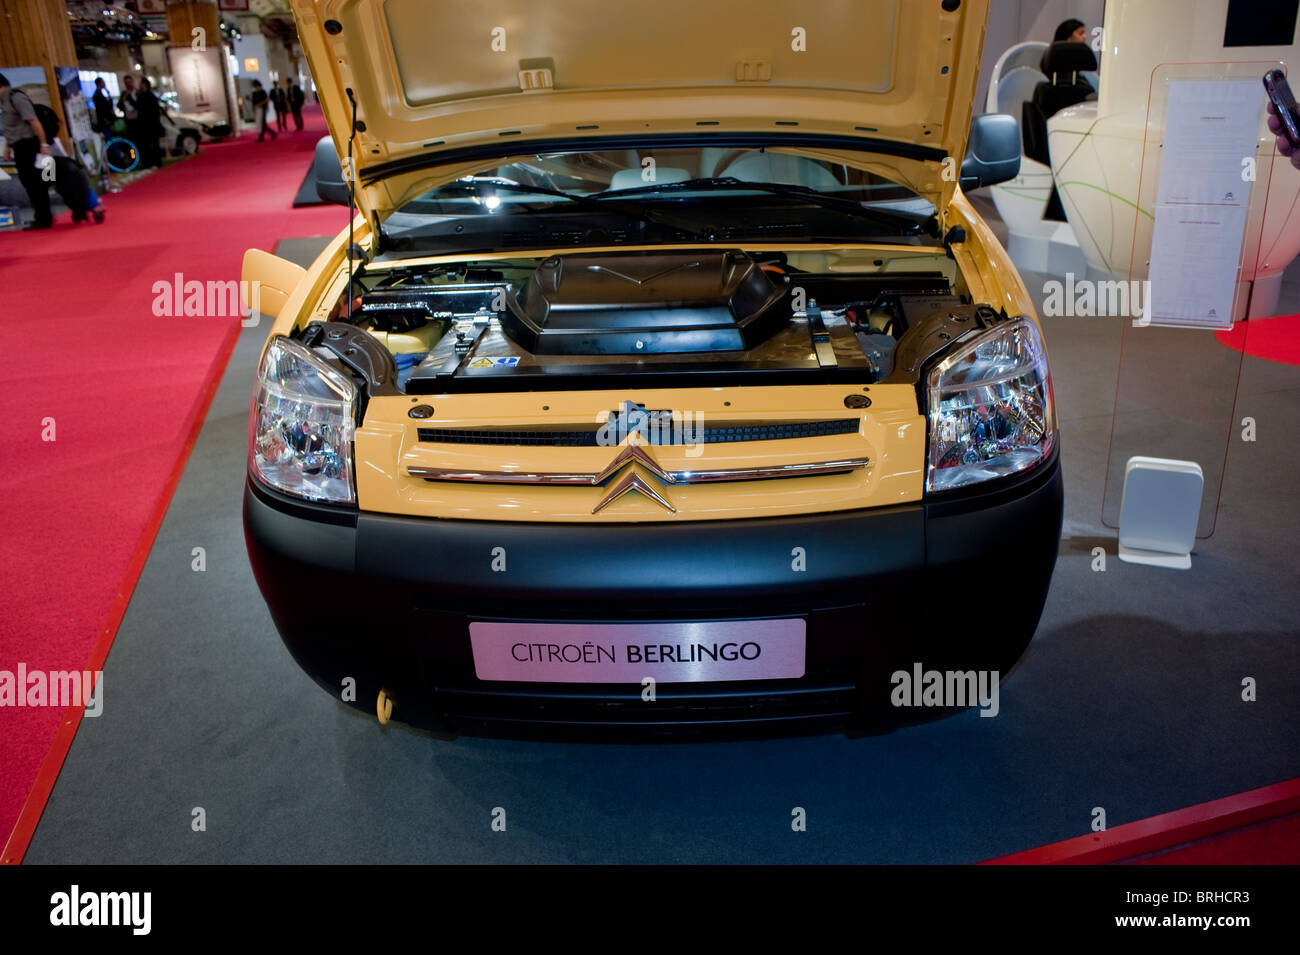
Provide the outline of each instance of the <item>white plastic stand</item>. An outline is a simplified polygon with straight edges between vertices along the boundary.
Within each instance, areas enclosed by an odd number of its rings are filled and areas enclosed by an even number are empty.
[[[1123,561],[1175,569],[1190,569],[1204,483],[1202,471],[1197,462],[1135,456],[1127,461],[1121,505],[1118,555]]]

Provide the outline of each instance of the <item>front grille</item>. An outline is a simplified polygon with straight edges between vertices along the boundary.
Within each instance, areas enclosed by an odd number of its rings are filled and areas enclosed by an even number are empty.
[[[817,437],[831,435],[855,433],[859,430],[859,418],[849,418],[826,421],[764,425],[741,425],[703,429],[704,434],[701,440],[705,443],[756,441]]]
[[[645,444],[652,445],[670,445],[744,442],[806,438],[855,433],[859,430],[859,418],[847,418],[808,422],[785,422],[769,424],[744,424],[699,428],[647,428],[640,432]],[[521,430],[418,428],[419,442],[490,445],[572,447],[594,447],[600,444],[601,429],[565,430],[541,429]]]
[[[489,445],[535,446],[575,447],[596,446],[597,430],[558,431],[480,430],[457,429],[419,428],[417,434],[421,443],[447,443]]]

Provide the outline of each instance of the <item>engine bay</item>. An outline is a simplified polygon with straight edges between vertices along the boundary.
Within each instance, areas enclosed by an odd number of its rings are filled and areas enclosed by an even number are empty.
[[[611,376],[655,379],[655,384],[673,386],[749,383],[875,383],[893,372],[898,344],[935,312],[947,316],[966,305],[954,289],[946,262],[927,257],[889,261],[879,257],[847,269],[829,253],[750,252],[730,247],[560,254],[476,261],[374,264],[358,269],[329,323],[313,322],[301,333],[306,344],[327,350],[375,387],[417,395],[473,391],[609,388]]]

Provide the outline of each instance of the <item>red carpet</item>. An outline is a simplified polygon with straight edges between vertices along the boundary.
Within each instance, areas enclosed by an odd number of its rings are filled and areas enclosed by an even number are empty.
[[[203,146],[198,156],[162,169],[103,199],[106,223],[74,226],[65,212],[48,232],[0,232],[0,286],[4,294],[5,386],[0,397],[0,439],[6,452],[0,494],[4,501],[0,525],[0,672],[96,669],[101,665],[240,328],[237,317],[155,317],[153,307],[156,281],[239,279],[243,251],[251,245],[272,251],[281,237],[334,234],[346,224],[346,210],[330,205],[293,210],[291,203],[324,125],[319,110],[310,109],[305,130],[260,145],[248,133],[239,141]],[[1,706],[0,711],[0,843],[8,843],[3,861],[20,860],[77,725],[79,709]],[[105,708],[113,706],[111,683],[106,685]],[[42,440],[52,421],[54,441]]]
[[[1255,319],[1237,324],[1230,330],[1217,332],[1216,337],[1219,342],[1237,351],[1245,350],[1247,355],[1300,366],[1300,314]]]

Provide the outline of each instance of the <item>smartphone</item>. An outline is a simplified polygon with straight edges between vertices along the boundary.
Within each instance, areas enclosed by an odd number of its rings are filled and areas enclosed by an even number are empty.
[[[1263,84],[1276,111],[1285,136],[1293,147],[1300,148],[1300,123],[1297,119],[1297,104],[1285,75],[1281,70],[1274,69],[1264,75]]]

